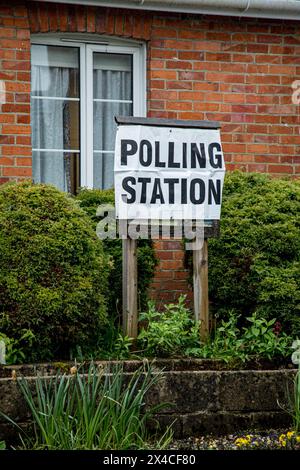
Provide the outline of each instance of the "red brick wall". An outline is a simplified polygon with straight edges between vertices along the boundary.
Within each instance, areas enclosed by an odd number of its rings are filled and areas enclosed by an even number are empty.
[[[5,100],[0,101],[0,183],[4,182],[11,178],[31,177],[31,143],[30,112],[30,34],[27,9],[23,3],[6,2],[8,6],[0,6],[0,79],[5,85]]]
[[[183,240],[159,240],[155,242],[156,253],[159,259],[159,263],[156,270],[156,274],[153,280],[150,290],[150,296],[161,303],[157,307],[161,307],[166,303],[176,301],[183,292],[187,297],[187,301],[191,304],[192,302],[193,292],[189,281],[190,273],[185,264],[185,252],[183,249]]]
[[[6,100],[0,107],[0,181],[29,177],[31,173],[30,122],[30,33],[47,32],[85,32],[145,40],[148,44],[148,116],[184,119],[209,119],[221,121],[223,146],[228,169],[239,168],[249,171],[259,171],[296,177],[300,175],[300,160],[299,107],[291,102],[292,91],[291,84],[300,76],[300,22],[246,19],[160,13],[125,11],[116,9],[74,6],[59,4],[10,0],[6,6],[0,6],[0,79],[6,83]],[[164,300],[171,300],[186,287],[187,273],[184,269],[180,242],[160,242],[156,244],[161,260],[153,286]]]

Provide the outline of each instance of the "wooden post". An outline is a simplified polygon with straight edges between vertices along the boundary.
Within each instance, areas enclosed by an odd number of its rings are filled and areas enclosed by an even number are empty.
[[[137,306],[137,270],[136,241],[128,238],[122,240],[122,289],[123,329],[123,334],[135,339],[137,338],[138,315]]]
[[[209,315],[208,292],[208,248],[207,239],[204,239],[201,249],[193,250],[193,279],[195,320],[200,322],[200,336],[203,341],[207,340],[209,333]]]

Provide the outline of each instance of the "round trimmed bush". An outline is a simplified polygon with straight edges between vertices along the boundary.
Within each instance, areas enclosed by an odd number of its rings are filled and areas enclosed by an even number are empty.
[[[227,173],[225,180],[221,218],[221,238],[209,240],[209,279],[212,310],[220,316],[227,316],[230,310],[240,314],[242,319],[254,312],[265,318],[277,318],[282,324],[286,331],[296,335],[300,333],[300,180],[275,179],[261,174],[249,174],[238,172]]]
[[[78,346],[85,350],[90,350],[97,342],[106,321],[106,303],[108,268],[108,261],[103,252],[103,246],[92,227],[88,217],[73,198],[51,186],[45,185],[35,185],[27,181],[19,183],[9,183],[0,187],[0,331],[8,336],[17,340],[24,334],[24,330],[30,330],[33,335],[32,346],[24,349],[26,361],[69,357],[70,351]]]

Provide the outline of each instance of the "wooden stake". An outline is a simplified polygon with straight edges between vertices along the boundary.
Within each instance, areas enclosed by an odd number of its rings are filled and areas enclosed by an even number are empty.
[[[123,327],[123,334],[135,339],[137,338],[138,324],[137,301],[137,267],[136,244],[136,240],[128,239],[124,239],[122,242],[122,291]]]
[[[204,239],[201,249],[193,250],[193,279],[195,320],[200,322],[200,336],[203,341],[207,340],[209,333],[209,315],[208,292],[208,248],[207,239]]]

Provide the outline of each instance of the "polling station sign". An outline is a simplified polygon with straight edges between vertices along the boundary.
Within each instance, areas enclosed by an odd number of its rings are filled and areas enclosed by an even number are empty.
[[[114,169],[116,216],[120,219],[147,219],[216,220],[220,219],[220,215],[225,168],[219,129],[206,126],[201,129],[201,122],[193,127],[182,127],[176,122],[176,126],[168,125],[164,122],[162,126],[159,119],[153,125],[153,120],[141,119],[142,125],[137,118],[136,124],[128,124],[119,122],[116,136]]]

